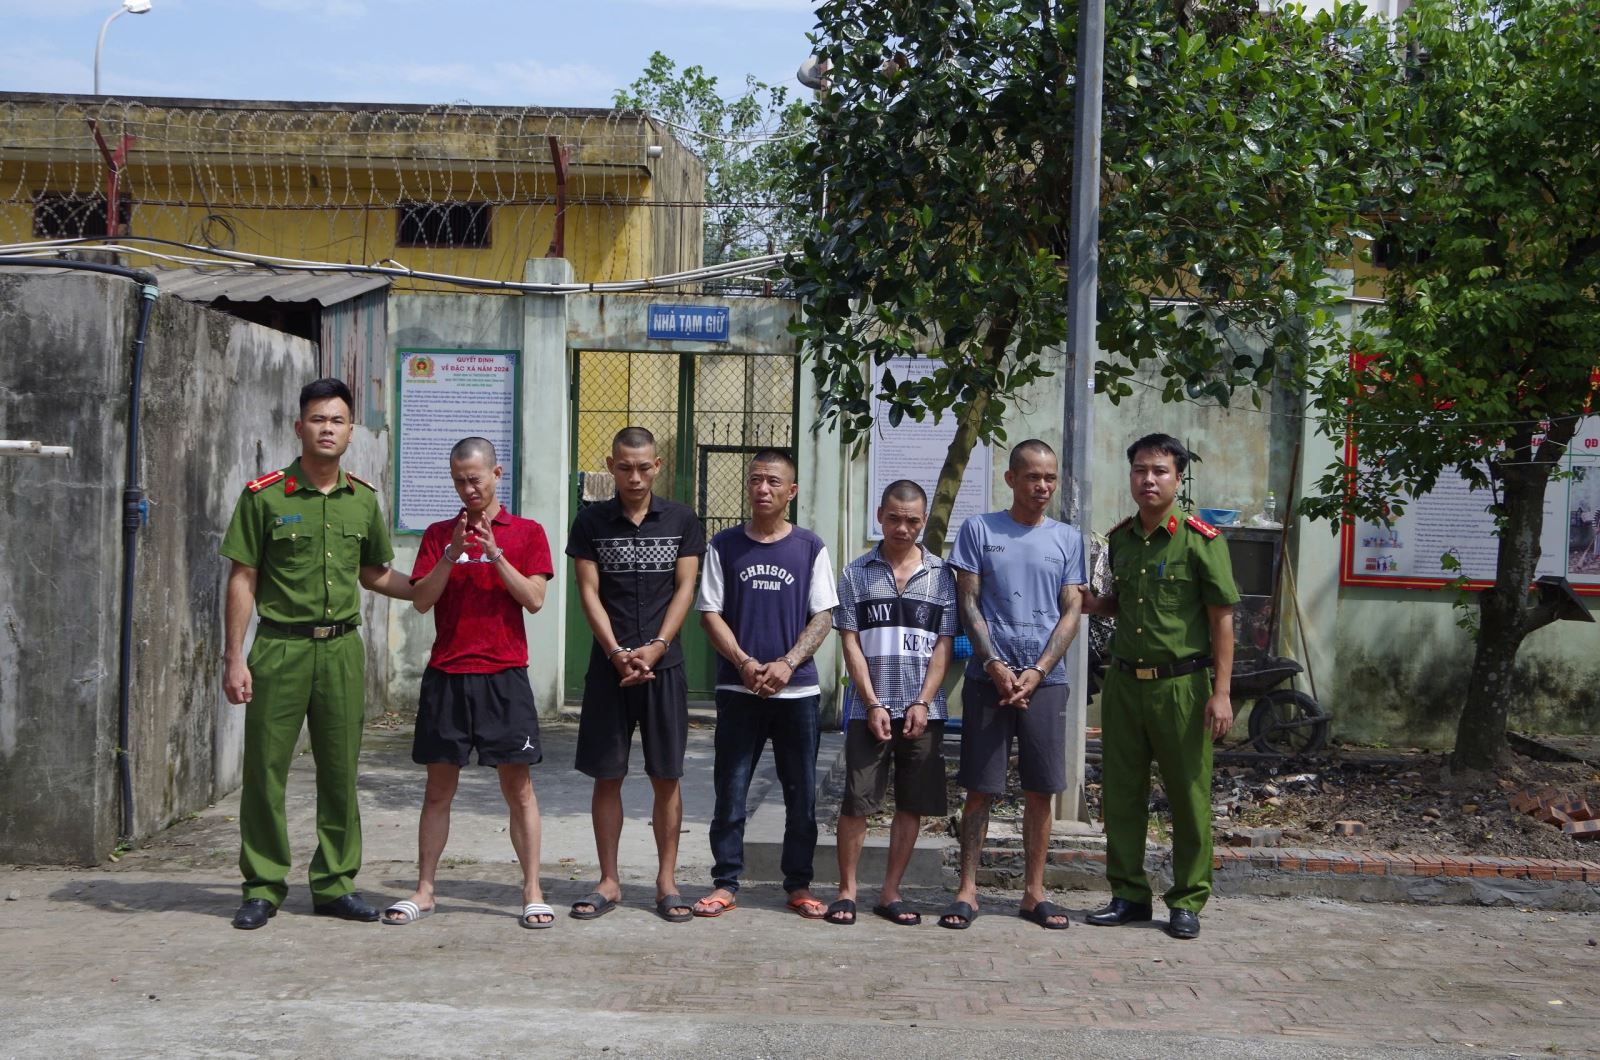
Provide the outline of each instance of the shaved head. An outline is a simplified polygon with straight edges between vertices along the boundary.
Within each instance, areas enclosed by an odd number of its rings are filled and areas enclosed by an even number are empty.
[[[1037,456],[1049,456],[1054,458],[1056,454],[1052,447],[1042,440],[1036,439],[1030,439],[1020,442],[1010,450],[1008,469],[1016,473],[1022,471],[1031,459]]]
[[[450,453],[451,463],[464,462],[478,457],[485,468],[494,468],[497,463],[497,455],[494,445],[487,439],[476,435],[459,440],[453,447]]]

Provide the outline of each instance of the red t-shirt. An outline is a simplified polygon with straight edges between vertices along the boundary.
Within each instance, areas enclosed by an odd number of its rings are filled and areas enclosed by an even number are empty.
[[[490,673],[529,665],[523,610],[504,585],[493,563],[482,562],[482,550],[470,545],[459,559],[433,611],[436,635],[428,666],[450,673]],[[496,543],[516,570],[525,576],[554,575],[546,533],[537,521],[511,515],[502,508],[491,522]],[[410,579],[414,582],[426,576],[441,559],[453,536],[456,517],[431,524],[425,532]]]

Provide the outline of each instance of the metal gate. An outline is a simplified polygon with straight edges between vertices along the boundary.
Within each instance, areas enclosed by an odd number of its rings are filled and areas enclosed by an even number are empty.
[[[574,350],[572,354],[572,421],[573,513],[614,496],[614,485],[604,466],[614,434],[627,425],[644,426],[654,433],[663,466],[655,487],[657,494],[693,506],[708,537],[749,517],[744,473],[751,453],[772,446],[795,454],[798,434],[799,358],[777,354],[697,353]],[[691,699],[710,700],[714,685],[714,654],[692,612],[681,633]],[[580,698],[592,640],[575,591],[567,607],[566,694],[570,701]]]

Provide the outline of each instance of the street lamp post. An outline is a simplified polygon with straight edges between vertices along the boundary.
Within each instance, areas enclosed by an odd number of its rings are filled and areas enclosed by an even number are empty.
[[[107,30],[113,21],[125,14],[144,14],[151,10],[151,0],[122,0],[121,8],[109,16],[102,25],[97,41],[94,60],[94,81],[93,90],[96,95],[100,95],[100,84],[101,54]]]

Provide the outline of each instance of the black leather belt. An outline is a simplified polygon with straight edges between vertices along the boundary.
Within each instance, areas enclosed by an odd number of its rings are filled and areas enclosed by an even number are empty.
[[[1185,675],[1210,667],[1214,661],[1209,657],[1201,656],[1161,666],[1141,667],[1120,658],[1112,657],[1111,661],[1118,669],[1130,674],[1137,680],[1157,680]]]
[[[259,620],[262,625],[279,632],[316,640],[326,640],[340,637],[358,628],[358,623],[339,623],[327,625],[292,624],[278,622],[261,616]]]

